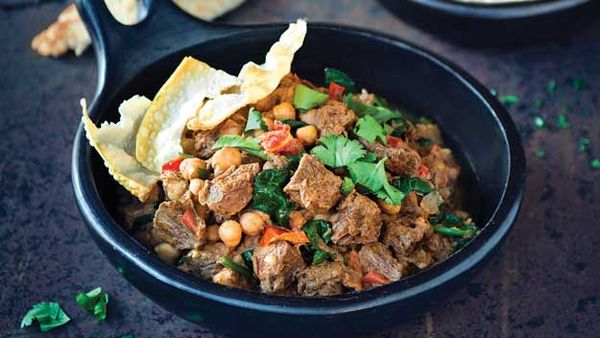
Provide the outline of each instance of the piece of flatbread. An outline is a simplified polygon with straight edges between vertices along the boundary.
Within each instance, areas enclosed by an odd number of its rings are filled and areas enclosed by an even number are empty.
[[[88,140],[102,158],[110,174],[113,178],[141,201],[145,202],[156,188],[159,175],[149,170],[135,159],[135,137],[143,118],[151,103],[148,98],[136,95],[125,101],[119,107],[120,119],[118,123],[104,122],[98,129],[89,117],[85,99],[81,99],[82,113],[82,119]]]
[[[190,57],[185,57],[174,72],[159,90],[144,117],[137,134],[135,154],[138,161],[152,171],[159,172],[163,164],[177,157],[183,150],[180,143],[187,121],[194,116],[208,98],[214,98],[226,91],[241,84],[239,79],[221,70],[217,70],[202,62]]]
[[[239,92],[230,92],[224,97],[217,97],[207,102],[187,124],[187,128],[191,130],[210,130],[225,120],[242,107],[255,103],[268,95],[275,90],[284,76],[290,72],[293,59],[296,51],[302,46],[307,29],[306,21],[299,19],[296,23],[292,23],[289,27],[272,46],[266,56],[265,64],[260,65],[250,62],[243,66],[238,76],[241,81]]]
[[[176,5],[189,14],[200,19],[210,21],[236,8],[242,4],[245,0],[172,0]]]
[[[71,4],[62,11],[58,17],[57,21],[52,24],[46,29],[34,37],[31,43],[31,48],[41,55],[56,57],[64,54],[69,50],[74,50],[76,55],[80,55],[88,47],[91,42],[90,36],[87,32],[74,4]]]

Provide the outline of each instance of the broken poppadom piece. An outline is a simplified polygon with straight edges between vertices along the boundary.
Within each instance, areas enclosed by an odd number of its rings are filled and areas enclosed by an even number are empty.
[[[299,20],[295,23],[292,23],[267,53],[265,63],[260,66],[251,61],[243,66],[238,76],[241,81],[239,92],[228,92],[226,99],[220,96],[208,101],[187,124],[189,130],[210,130],[231,116],[240,108],[257,102],[275,90],[284,76],[290,72],[295,52],[302,46],[307,29],[305,20]]]
[[[118,123],[103,122],[98,129],[88,115],[85,98],[81,100],[82,112],[82,119],[88,140],[101,156],[112,177],[142,202],[146,201],[156,187],[159,175],[147,169],[135,159],[135,137],[143,117],[151,103],[149,99],[143,96],[136,95],[122,103],[119,107],[120,119]]]
[[[191,57],[185,57],[177,68],[157,93],[143,119],[137,134],[135,154],[137,160],[147,168],[158,173],[163,164],[179,156],[182,151],[181,140],[187,121],[192,117],[196,115],[198,110],[202,108],[206,99],[217,97],[229,89],[241,85],[239,79],[220,70],[215,69],[206,64]]]

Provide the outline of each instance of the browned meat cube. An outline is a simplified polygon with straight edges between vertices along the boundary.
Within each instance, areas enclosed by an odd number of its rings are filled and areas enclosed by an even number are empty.
[[[260,285],[263,292],[272,293],[281,293],[293,282],[297,273],[304,268],[304,262],[299,251],[290,244],[284,241],[279,241],[266,246],[255,248],[253,256],[253,267],[256,275],[260,281]]]
[[[206,159],[210,158],[217,150],[211,149],[220,136],[217,128],[216,128],[212,130],[200,131],[195,131],[192,136],[193,144],[196,154],[199,158]]]
[[[222,216],[232,216],[244,209],[252,198],[253,190],[253,179],[260,170],[260,166],[256,163],[242,165],[236,168],[231,167],[213,179],[206,195],[200,194],[198,198],[201,204],[205,204],[213,211]]]
[[[407,256],[410,255],[415,248],[417,244],[425,238],[433,234],[433,228],[425,218],[421,217],[414,218],[406,217],[398,217],[394,218],[385,218],[385,225],[384,234],[382,242],[391,246],[397,255]]]
[[[368,198],[356,192],[354,192],[346,197],[338,207],[336,212],[331,218],[332,228],[333,232],[332,241],[336,244],[340,245],[359,244],[365,244],[377,241],[380,234],[381,226],[381,211],[375,202]]]
[[[188,181],[182,177],[179,172],[171,171],[165,171],[160,178],[165,195],[166,199],[170,200],[175,201],[182,197],[188,188]]]
[[[408,264],[405,260],[399,261],[392,256],[390,251],[387,246],[379,242],[375,242],[362,247],[358,254],[364,274],[372,271],[380,273],[390,281],[396,281],[400,279],[408,273]]]
[[[444,200],[448,200],[456,188],[458,177],[460,173],[460,169],[454,160],[450,149],[446,148],[442,148],[438,146],[434,146],[429,154],[423,158],[423,164],[428,167],[431,176],[431,180],[438,191]]]
[[[360,138],[359,141],[363,144],[366,149],[375,153],[379,159],[387,157],[385,164],[386,169],[393,173],[409,176],[417,176],[419,167],[421,163],[421,159],[419,154],[404,142],[401,142],[395,147],[386,146],[378,142],[371,143],[364,139]]]
[[[297,290],[300,295],[307,296],[328,296],[340,294],[344,292],[344,287],[350,288],[358,291],[362,289],[362,283],[360,273],[350,269],[340,262],[328,262],[318,265],[310,266],[300,272],[297,277],[298,283]]]
[[[212,277],[212,281],[215,283],[227,286],[239,288],[244,289],[250,289],[251,285],[248,280],[248,279],[236,272],[226,267],[222,269]]]
[[[223,268],[218,262],[221,257],[230,255],[231,251],[224,243],[220,242],[210,243],[199,249],[195,249],[191,251],[183,258],[181,263],[178,268],[197,277],[210,280]]]
[[[339,135],[345,132],[358,119],[352,110],[348,109],[344,103],[338,101],[330,100],[324,105],[318,108],[312,109],[300,115],[300,120],[311,125],[314,125],[320,132],[320,136],[325,136],[329,134]]]
[[[292,200],[304,208],[312,212],[325,212],[335,205],[342,196],[340,190],[342,180],[326,168],[316,157],[306,154],[300,160],[298,168],[291,178],[289,183],[283,188]]]
[[[174,201],[166,201],[161,203],[154,216],[153,225],[153,233],[163,242],[168,243],[177,249],[182,250],[194,248],[198,244],[202,244],[205,240],[205,230],[206,226],[204,220],[198,216],[193,207],[193,204],[189,203],[184,204]],[[186,211],[190,212],[192,216],[190,220],[193,222],[193,226],[186,225],[183,221],[183,216]]]

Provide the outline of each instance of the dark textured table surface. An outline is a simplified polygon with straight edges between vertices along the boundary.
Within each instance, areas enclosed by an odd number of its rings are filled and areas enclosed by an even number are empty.
[[[501,94],[517,94],[522,100],[510,110],[520,129],[528,158],[529,176],[521,215],[509,237],[492,261],[469,282],[424,314],[403,321],[393,330],[377,333],[373,336],[498,337],[600,336],[600,264],[597,253],[600,245],[600,169],[591,169],[590,159],[600,157],[600,93],[600,21],[564,41],[516,48],[486,49],[459,47],[406,25],[373,1],[340,0],[330,1],[254,0],[225,19],[236,23],[292,20],[299,17],[368,27],[395,35],[437,52],[469,70],[475,77]],[[80,116],[78,101],[80,97],[92,98],[95,88],[95,61],[91,51],[78,58],[71,56],[55,59],[38,57],[29,47],[31,37],[53,20],[66,1],[29,1],[34,4],[0,9],[0,136],[0,236],[2,247],[0,251],[0,336],[41,336],[36,331],[18,329],[21,316],[36,302],[50,299],[59,301],[73,320],[68,326],[51,332],[60,337],[117,336],[128,333],[138,336],[166,337],[213,336],[211,332],[178,318],[155,305],[121,278],[92,242],[78,214],[70,185],[70,158],[71,144]],[[111,295],[108,319],[100,323],[79,309],[73,300],[77,292],[102,285]],[[531,121],[536,114],[545,117],[551,128],[537,130]],[[581,76],[587,84],[585,90],[575,91],[570,80],[575,76]],[[566,112],[571,128],[555,128],[557,116]],[[592,141],[587,152],[578,152],[578,141],[584,135]],[[550,79],[556,79],[557,87],[553,94],[547,91],[546,84]],[[532,103],[536,99],[544,99],[545,105],[539,109]],[[544,158],[534,155],[539,150],[545,151]]]

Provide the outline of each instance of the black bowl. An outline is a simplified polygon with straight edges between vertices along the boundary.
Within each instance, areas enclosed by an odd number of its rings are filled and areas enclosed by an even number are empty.
[[[388,9],[408,22],[449,40],[469,45],[497,47],[501,45],[522,45],[566,38],[579,30],[594,18],[598,17],[598,10],[600,6],[600,1],[590,0],[543,0],[494,5],[471,4],[448,0],[378,0]]]
[[[188,320],[220,330],[248,333],[280,333],[306,335],[306,326],[311,324],[311,335],[328,335],[336,333],[354,333],[377,329],[398,322],[399,318],[432,300],[483,261],[505,236],[516,218],[522,197],[525,174],[525,158],[518,133],[507,112],[483,86],[452,64],[423,50],[391,37],[359,29],[311,23],[304,46],[294,60],[294,72],[319,82],[325,65],[345,70],[359,83],[413,111],[435,119],[441,126],[463,165],[470,198],[467,202],[483,230],[471,243],[445,261],[428,270],[395,283],[368,291],[327,298],[282,297],[229,288],[194,278],[162,262],[133,238],[121,227],[113,210],[117,188],[95,151],[90,147],[80,125],[74,141],[72,163],[72,179],[78,207],[95,241],[117,269],[129,282],[161,306]],[[77,1],[78,7],[93,37],[99,70],[99,89],[89,113],[94,121],[115,120],[117,105],[132,94],[145,94],[151,97],[185,55],[192,55],[234,75],[247,60],[262,62],[265,52],[287,26],[282,24],[240,27],[200,23],[180,14],[166,1],[158,1],[153,5],[162,7],[136,27],[122,27],[108,17],[98,1]]]

